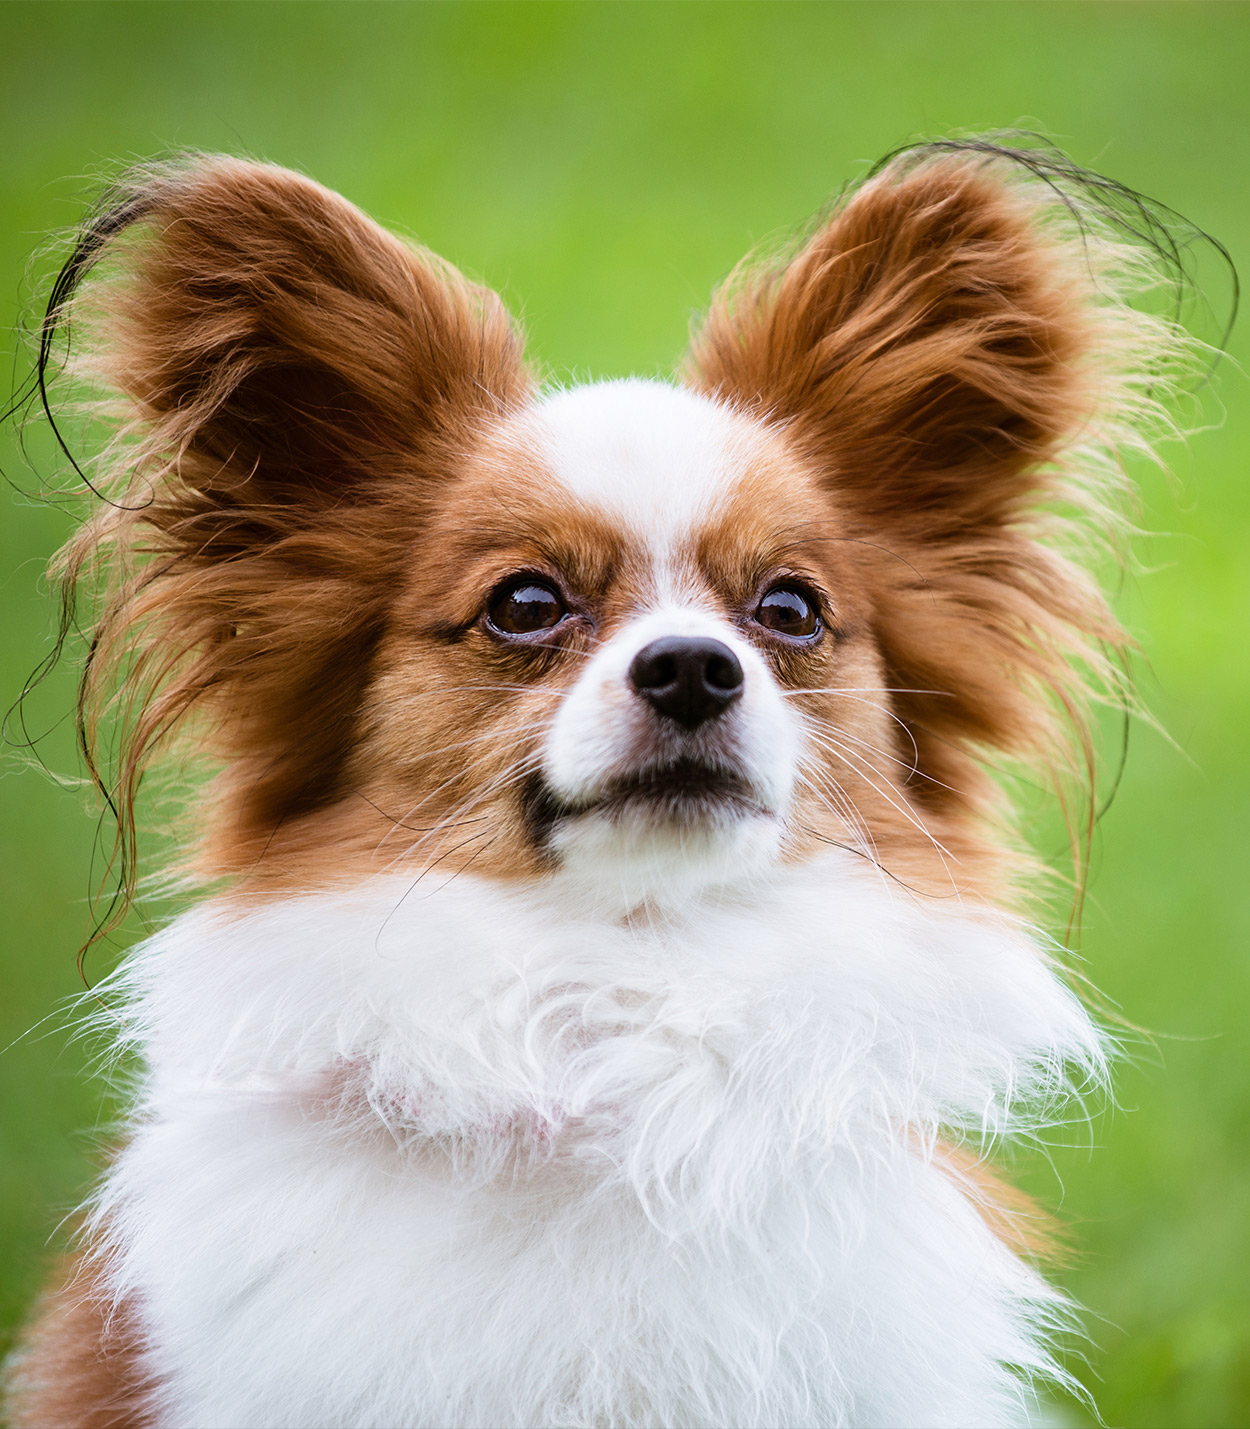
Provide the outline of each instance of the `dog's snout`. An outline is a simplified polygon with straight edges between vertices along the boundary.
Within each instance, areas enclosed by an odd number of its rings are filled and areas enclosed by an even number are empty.
[[[652,641],[636,655],[629,668],[629,680],[634,690],[662,716],[690,730],[717,716],[742,696],[743,674],[740,662],[728,646],[715,639],[671,636]]]

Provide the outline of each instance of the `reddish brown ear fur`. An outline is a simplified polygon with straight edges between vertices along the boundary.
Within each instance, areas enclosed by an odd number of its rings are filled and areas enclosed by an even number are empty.
[[[1026,757],[1058,770],[1068,767],[1067,736],[1074,725],[1084,742],[1083,704],[1089,672],[1114,682],[1113,660],[1126,638],[1090,578],[1063,555],[1055,502],[1073,501],[1100,516],[1116,485],[1116,468],[1088,448],[1120,444],[1149,404],[1132,385],[1176,349],[1175,333],[1117,300],[1114,269],[1125,251],[1072,220],[1081,200],[1058,183],[1027,182],[1030,164],[952,144],[898,158],[841,204],[788,262],[746,267],[726,283],[693,341],[687,380],[783,428],[826,485],[838,516],[829,538],[857,541],[874,570],[875,627],[895,705],[918,750],[917,802],[954,815],[991,812],[998,800],[980,762],[987,751]]]
[[[110,598],[99,620],[82,700],[87,724],[101,705],[114,667],[126,662],[122,698],[133,715],[116,790],[120,815],[127,817],[140,773],[154,749],[193,707],[203,717],[206,748],[226,761],[235,845],[244,852],[283,820],[332,799],[396,571],[430,492],[462,460],[476,429],[529,390],[517,334],[498,300],[428,254],[407,247],[337,196],[293,172],[228,158],[200,158],[170,168],[142,172],[87,231],[67,273],[109,259],[75,303],[75,316],[88,324],[87,366],[123,396],[124,429],[111,500],[68,549],[70,579],[101,552],[112,564]]]
[[[154,444],[179,455],[177,475],[217,507],[336,504],[359,483],[408,472],[416,452],[431,441],[460,439],[466,414],[500,408],[525,390],[519,341],[496,295],[471,285],[435,256],[406,247],[339,196],[296,174],[270,165],[207,157],[133,180],[127,203],[132,220],[112,255],[126,259],[120,281],[99,287],[93,307],[106,344],[103,375],[134,403],[134,416],[150,425]],[[185,542],[220,558],[270,533],[265,520],[258,532],[241,531],[218,551],[219,529],[179,531]]]
[[[1037,204],[1023,199],[985,162],[949,157],[887,170],[860,189],[784,267],[727,284],[694,342],[693,363],[706,387],[786,423],[803,450],[830,472],[837,488],[873,519],[929,540],[1021,516],[1039,485],[1039,470],[1089,412],[1089,397],[1079,367],[1089,337],[1081,297],[1037,228]]]

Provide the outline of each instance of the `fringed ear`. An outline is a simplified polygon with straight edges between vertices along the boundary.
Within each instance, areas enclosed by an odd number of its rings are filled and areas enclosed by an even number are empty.
[[[989,141],[948,142],[903,152],[840,203],[790,259],[742,268],[726,283],[694,338],[686,380],[780,428],[823,482],[831,501],[831,535],[855,541],[874,570],[875,623],[896,711],[916,742],[924,781],[916,797],[935,806],[986,808],[991,795],[975,764],[989,750],[1067,767],[1073,722],[1087,754],[1082,713],[1090,682],[1115,682],[1114,662],[1126,638],[1090,578],[1070,559],[1069,516],[1111,518],[1121,479],[1114,456],[1163,416],[1156,397],[1184,359],[1184,342],[1172,324],[1130,308],[1121,297],[1128,283],[1164,277],[1150,238],[1168,238],[1168,212],[1043,150],[1014,150]]]
[[[362,496],[354,488],[428,462],[426,451],[459,441],[467,422],[503,409],[527,391],[518,337],[496,294],[472,285],[442,261],[397,240],[336,194],[286,169],[224,157],[202,157],[135,173],[107,199],[102,211],[87,227],[65,271],[76,282],[101,259],[115,260],[106,279],[79,295],[76,305],[95,332],[90,364],[109,387],[124,394],[147,450],[176,456],[176,466],[163,469],[211,503],[314,508]],[[151,483],[151,469],[131,472]]]
[[[520,339],[501,303],[432,255],[400,242],[338,196],[288,170],[230,158],[195,157],[129,176],[86,225],[54,291],[42,347],[45,365],[56,326],[71,319],[86,332],[73,366],[115,395],[119,434],[103,457],[100,508],[63,556],[71,587],[83,567],[102,563],[106,573],[81,700],[84,749],[92,749],[91,726],[113,686],[121,687],[124,726],[114,797],[124,828],[141,772],[153,752],[193,709],[205,747],[229,765],[225,779],[247,790],[248,824],[261,829],[333,799],[388,603],[425,509],[454,473],[478,430],[527,397]]]
[[[1004,158],[942,150],[905,154],[842,203],[788,263],[736,272],[718,295],[693,344],[690,366],[695,383],[786,426],[848,504],[873,520],[925,538],[955,535],[1017,519],[1047,485],[1046,465],[1087,425],[1100,403],[1102,375],[1091,372],[1091,348],[1109,336],[1091,309],[1091,268],[1076,245],[1053,230],[1064,204],[1045,185],[1027,186]]]

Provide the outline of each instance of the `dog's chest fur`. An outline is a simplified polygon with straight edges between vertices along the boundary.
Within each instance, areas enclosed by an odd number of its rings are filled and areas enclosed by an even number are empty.
[[[139,951],[126,977],[125,1033],[151,1065],[136,1135],[109,1178],[100,1213],[115,1239],[115,1291],[142,1294],[166,1425],[381,1424],[721,1425],[1002,1424],[1022,1419],[1021,1389],[1005,1365],[1041,1369],[1036,1328],[1062,1312],[1060,1299],[996,1239],[935,1144],[940,1132],[994,1133],[1015,1126],[1062,1086],[1064,1064],[1097,1062],[1096,1038],[1084,1014],[1026,941],[1004,924],[925,910],[868,875],[827,860],[746,891],[701,898],[677,914],[607,918],[561,898],[508,895],[467,875],[436,892],[385,881],[348,898],[304,898],[239,910],[207,905]]]

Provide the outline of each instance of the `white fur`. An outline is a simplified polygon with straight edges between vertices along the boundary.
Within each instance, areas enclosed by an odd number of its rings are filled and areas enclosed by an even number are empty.
[[[573,497],[617,521],[652,547],[678,540],[705,523],[746,470],[748,435],[759,441],[758,428],[749,426],[722,404],[671,384],[637,378],[562,389],[548,396],[524,420],[532,426],[552,471]]]
[[[1064,1313],[1061,1299],[998,1242],[931,1155],[938,1130],[995,1137],[1053,1110],[1070,1066],[1097,1071],[1100,1046],[1086,1015],[1020,931],[1001,921],[920,905],[839,856],[710,891],[660,918],[590,916],[561,877],[512,892],[465,874],[438,888],[382,881],[348,896],[201,906],[135,952],[120,977],[122,1037],[149,1065],[136,1133],[110,1174],[99,1204],[116,1293],[135,1295],[146,1316],[165,1429],[264,1426],[965,1426],[1022,1423],[1028,1395],[1019,1377],[1049,1373],[1043,1330]]]
[[[801,730],[760,653],[722,616],[694,605],[665,604],[631,621],[596,651],[557,711],[544,743],[544,769],[554,790],[571,801],[591,797],[613,777],[629,772],[635,743],[633,725],[653,717],[628,686],[628,670],[635,656],[650,642],[664,636],[711,637],[733,650],[743,668],[744,686],[741,702],[688,742],[695,745],[728,720],[734,729],[717,752],[732,753],[752,775],[764,809],[783,817],[792,795]]]

